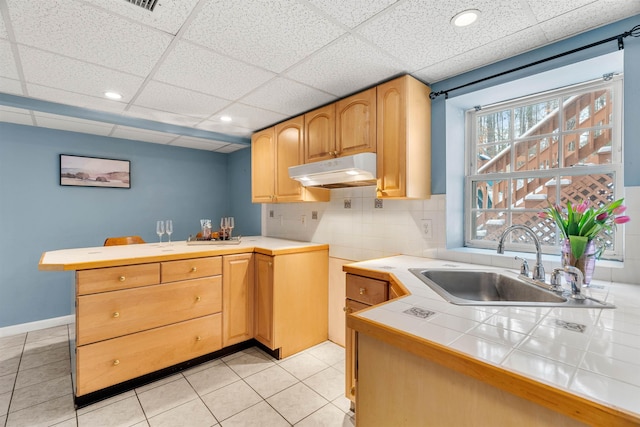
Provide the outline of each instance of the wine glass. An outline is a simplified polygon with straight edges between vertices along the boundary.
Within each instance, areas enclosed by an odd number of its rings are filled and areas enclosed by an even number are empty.
[[[173,232],[173,227],[172,220],[166,220],[165,229],[166,234],[168,235],[168,240],[170,246],[171,244],[171,235]]]
[[[234,217],[228,217],[227,220],[227,226],[229,230],[229,234],[228,237],[231,241],[232,231],[234,227]]]
[[[158,233],[159,239],[159,245],[161,245],[162,240],[162,236],[165,232],[165,226],[164,221],[160,220],[157,221],[156,230],[157,235]]]
[[[228,228],[228,218],[226,217],[222,217],[221,220],[220,225],[222,234],[221,238],[223,239],[221,240],[226,240],[226,231]]]

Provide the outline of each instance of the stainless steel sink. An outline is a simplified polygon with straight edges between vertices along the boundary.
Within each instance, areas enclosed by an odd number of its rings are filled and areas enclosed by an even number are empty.
[[[614,306],[595,299],[576,300],[567,295],[562,295],[557,292],[553,292],[531,282],[530,280],[508,271],[501,272],[495,271],[483,271],[471,270],[411,268],[410,271],[446,300],[456,305],[486,305],[509,306],[556,306],[594,308],[614,308]]]

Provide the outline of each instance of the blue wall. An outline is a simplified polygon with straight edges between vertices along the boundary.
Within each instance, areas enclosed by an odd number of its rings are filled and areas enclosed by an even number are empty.
[[[11,124],[0,122],[0,327],[68,315],[71,311],[72,272],[41,272],[36,268],[43,251],[76,247],[101,246],[107,236],[139,234],[148,242],[156,241],[155,221],[159,219],[174,219],[174,240],[182,240],[198,231],[200,218],[218,219],[222,216],[236,216],[236,234],[260,234],[260,206],[250,206],[250,150],[246,149],[228,155],[177,147]],[[131,160],[132,189],[121,189],[70,187],[59,186],[59,157],[60,153]]]
[[[434,92],[452,88],[543,59],[626,32],[640,23],[640,14],[632,17],[523,54],[493,64],[431,85]],[[624,172],[625,186],[640,186],[640,145],[637,140],[640,136],[640,83],[640,38],[626,37],[624,41],[624,152]],[[432,194],[447,194],[446,187],[447,162],[446,153],[448,129],[444,124],[451,125],[446,114],[451,114],[443,95],[432,101]],[[535,74],[617,50],[617,42],[613,41],[599,46],[471,86],[449,93],[450,98]]]

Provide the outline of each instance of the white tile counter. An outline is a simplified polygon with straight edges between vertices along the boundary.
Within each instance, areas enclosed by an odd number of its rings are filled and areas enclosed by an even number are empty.
[[[151,262],[233,254],[237,253],[256,252],[271,255],[327,249],[329,245],[258,236],[242,237],[240,244],[206,244],[188,245],[186,241],[155,243],[128,245],[64,249],[48,251],[42,255],[39,265],[39,270],[76,270],[90,268],[106,267],[126,264],[133,264]]]
[[[614,309],[559,308],[480,306],[459,306],[447,302],[407,269],[412,268],[470,268],[486,270],[505,270],[499,268],[406,256],[398,256],[348,264],[351,268],[391,273],[412,294],[352,315],[393,328],[406,334],[440,344],[506,370],[520,374],[551,386],[630,413],[640,418],[640,285],[612,283],[594,281],[585,294],[617,305]],[[425,319],[415,316],[407,311],[414,307],[436,313]]]

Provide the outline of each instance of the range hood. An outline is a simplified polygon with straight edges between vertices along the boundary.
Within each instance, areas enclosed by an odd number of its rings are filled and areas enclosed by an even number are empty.
[[[376,153],[362,153],[354,155],[289,167],[289,177],[300,182],[304,187],[310,187],[338,188],[360,186],[368,186],[376,184]]]

